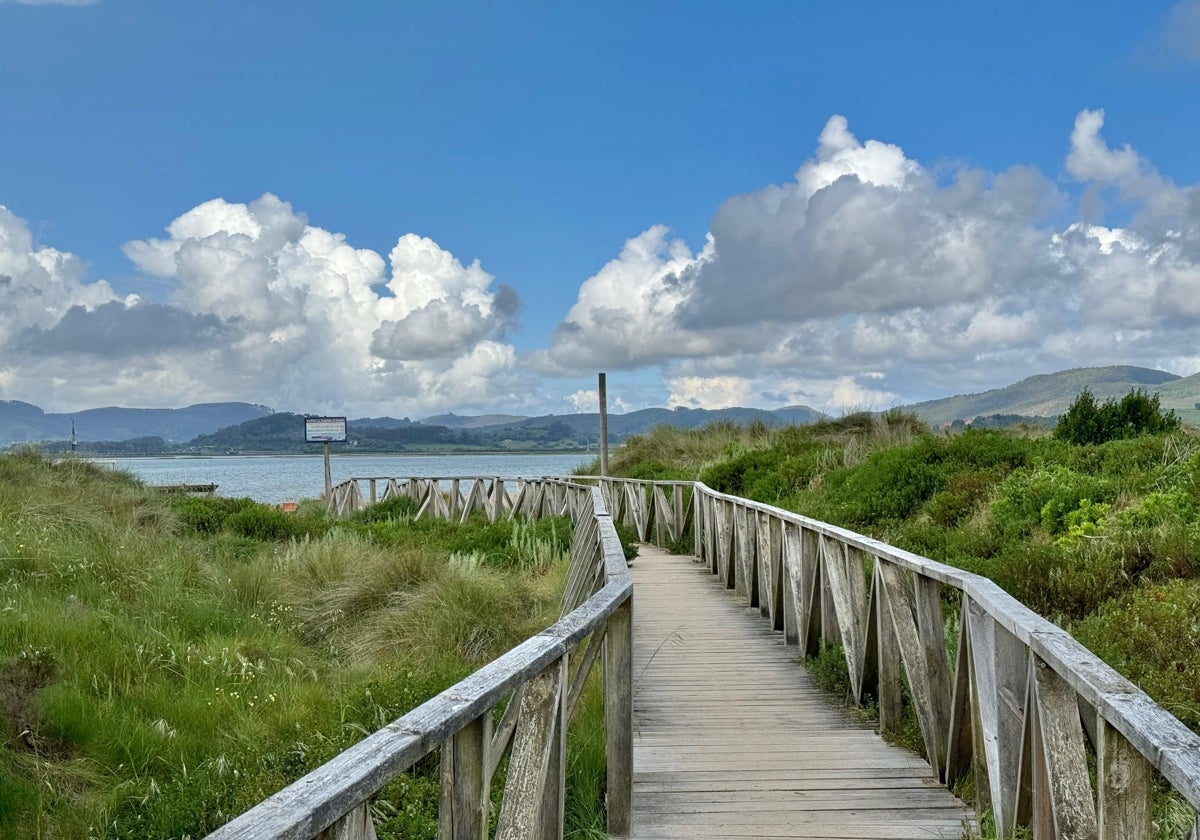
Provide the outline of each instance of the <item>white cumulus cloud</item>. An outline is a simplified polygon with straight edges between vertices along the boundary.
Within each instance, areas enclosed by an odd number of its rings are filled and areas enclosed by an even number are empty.
[[[597,355],[610,368],[660,367],[672,399],[688,405],[727,405],[732,398],[763,404],[791,397],[825,409],[888,404],[1001,384],[1035,372],[1089,364],[1186,364],[1200,335],[1200,190],[1173,184],[1128,145],[1110,145],[1103,139],[1104,111],[1083,109],[1076,117],[1064,161],[1065,173],[1081,187],[1077,199],[1032,167],[1016,166],[997,174],[964,167],[948,172],[910,158],[897,144],[856,138],[843,116],[831,117],[792,180],[728,199],[717,209],[703,252],[695,255],[657,226],[630,240],[618,257],[587,281],[540,361],[543,370],[577,374]],[[1112,207],[1124,224],[1102,223]]]
[[[15,292],[0,299],[0,348],[9,343],[0,368],[7,392],[40,392],[40,403],[94,404],[97,399],[145,405],[177,405],[204,400],[241,399],[292,409],[418,415],[451,407],[486,406],[530,388],[516,369],[515,350],[502,339],[513,324],[519,301],[513,289],[496,285],[478,262],[465,266],[429,238],[401,235],[387,262],[377,252],[352,247],[342,235],[317,227],[276,196],[268,194],[245,204],[216,199],[198,205],[168,224],[165,237],[126,242],[125,253],[141,272],[167,279],[170,290],[165,303],[148,304],[133,298],[118,302],[107,283],[82,284],[80,262],[73,256],[33,245],[26,225],[6,210],[0,213],[0,285]]]

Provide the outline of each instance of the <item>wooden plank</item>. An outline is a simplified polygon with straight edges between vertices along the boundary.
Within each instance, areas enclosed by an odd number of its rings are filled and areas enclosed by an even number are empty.
[[[972,718],[973,704],[971,690],[971,669],[970,638],[967,618],[967,600],[964,595],[961,603],[951,706],[951,713],[947,746],[946,772],[944,781],[951,787],[964,777],[971,768],[973,751],[972,734]],[[987,785],[985,780],[979,780],[981,788]]]
[[[801,631],[801,650],[803,656],[814,656],[818,654],[824,641],[823,634],[823,616],[821,593],[824,589],[822,566],[819,555],[818,533],[804,529],[801,532],[801,576],[802,584],[799,623]]]
[[[831,595],[833,610],[842,643],[851,685],[860,685],[866,650],[867,606],[866,589],[858,556],[851,556],[845,545],[821,536],[820,549],[823,566]]]
[[[999,834],[1010,834],[1015,826],[1015,807],[1019,779],[1027,674],[1026,649],[972,599],[968,603],[967,618],[971,635],[972,664],[977,687],[976,698],[980,727],[973,739],[976,750],[982,749],[989,786],[990,806],[995,816]]]
[[[489,710],[457,733],[443,746],[441,773],[441,802],[439,812],[439,840],[483,840],[487,833],[487,828],[490,776],[487,772],[488,760],[487,752],[491,739],[491,714]]]
[[[747,507],[736,505],[734,509],[736,566],[735,591],[745,599],[749,607],[756,607],[758,602],[757,583],[757,563],[755,558],[757,522]]]
[[[800,631],[799,626],[801,613],[799,603],[801,599],[802,581],[800,529],[781,521],[782,535],[781,544],[783,627],[784,640],[786,645],[798,645],[800,640]]]
[[[633,597],[627,600],[609,617],[604,642],[605,664],[605,693],[607,828],[609,835],[621,837],[629,834],[632,823],[632,800],[634,759],[633,746]]]
[[[775,595],[774,569],[772,567],[772,530],[770,526],[771,517],[763,512],[752,512],[751,517],[755,523],[756,548],[754,554],[756,562],[756,575],[758,595],[757,604],[761,618],[772,620],[772,605]]]
[[[735,505],[731,502],[723,502],[718,509],[719,519],[719,575],[727,589],[735,589],[736,585],[735,512]]]
[[[1153,835],[1153,826],[1151,821],[1152,767],[1133,747],[1129,741],[1104,720],[1102,716],[1096,715],[1097,805],[1098,835],[1101,840],[1149,840]]]
[[[1074,692],[1052,669],[1035,657],[1032,661],[1033,679],[1036,685],[1037,717],[1044,754],[1055,835],[1063,840],[1097,840],[1097,820],[1084,743],[1082,728]]]
[[[553,719],[549,757],[541,803],[540,830],[542,840],[562,840],[564,825],[566,771],[567,767],[566,744],[566,730],[569,719],[566,715],[567,695],[568,657],[564,656],[559,664],[560,670],[558,681],[560,688],[558,692],[557,708]]]
[[[938,751],[936,766],[940,780],[945,781],[947,739],[950,725],[951,689],[945,642],[945,628],[941,602],[940,583],[934,579],[917,574],[914,578],[914,609],[927,679],[930,724],[933,730]]]
[[[866,722],[831,704],[814,686],[810,675],[795,663],[795,652],[760,614],[689,561],[644,548],[645,554],[630,570],[636,586],[634,641],[636,674],[633,838],[729,837],[896,838],[958,837],[971,812],[931,778],[928,765],[916,756],[884,743]],[[798,529],[782,529],[784,567],[800,550]],[[787,586],[796,585],[789,564]],[[662,643],[672,633],[678,643]]]
[[[914,596],[903,579],[904,572],[891,563],[880,561],[877,567],[880,584],[880,594],[895,634],[921,730],[927,758],[936,776],[943,776],[947,724],[936,715],[932,696],[931,675],[928,669],[928,660],[916,623]]]
[[[347,814],[317,836],[316,840],[376,840],[376,834],[370,812],[369,804],[365,803]]]
[[[554,728],[562,685],[560,664],[555,662],[527,683],[522,693],[517,728],[510,756],[503,798],[496,829],[496,840],[528,840],[538,834],[540,827],[543,794],[553,741]]]

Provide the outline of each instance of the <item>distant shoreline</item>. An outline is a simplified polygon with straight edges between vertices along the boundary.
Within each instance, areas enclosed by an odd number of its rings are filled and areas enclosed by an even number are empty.
[[[588,455],[599,457],[597,450],[578,449],[503,449],[459,450],[431,450],[411,451],[365,450],[341,451],[331,447],[331,457],[341,458],[352,457],[461,457],[503,455],[528,456]],[[230,453],[187,453],[177,452],[133,454],[113,453],[78,453],[80,459],[110,460],[163,459],[167,458],[188,459],[201,459],[247,457],[278,457],[323,458],[321,451],[307,452],[259,450]]]

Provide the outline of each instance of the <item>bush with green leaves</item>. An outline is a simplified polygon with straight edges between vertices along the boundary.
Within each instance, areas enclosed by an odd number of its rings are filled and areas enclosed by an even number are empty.
[[[1176,580],[1139,589],[1126,598],[1111,600],[1095,613],[1072,627],[1076,637],[1153,697],[1173,714],[1193,728],[1200,728],[1200,683],[1195,679],[1200,670],[1200,582],[1193,580]]]
[[[1146,434],[1157,435],[1177,431],[1180,427],[1180,421],[1173,411],[1162,412],[1159,395],[1151,395],[1139,389],[1132,390],[1119,401],[1108,399],[1101,405],[1089,389],[1084,389],[1060,419],[1053,432],[1053,437],[1078,445],[1098,445],[1114,440],[1131,438]]]

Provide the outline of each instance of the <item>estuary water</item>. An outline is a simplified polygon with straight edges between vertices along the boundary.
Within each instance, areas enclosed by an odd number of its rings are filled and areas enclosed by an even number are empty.
[[[266,504],[320,497],[324,488],[324,467],[321,455],[295,455],[291,456],[230,456],[119,458],[107,462],[151,485],[190,484],[218,484],[217,495],[234,498],[249,497]],[[335,449],[331,454],[331,473],[334,484],[352,477],[366,478],[471,476],[532,477],[568,474],[581,465],[591,462],[596,456],[582,453],[474,454],[422,455],[339,455]]]

